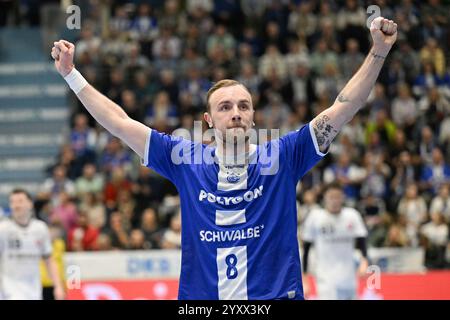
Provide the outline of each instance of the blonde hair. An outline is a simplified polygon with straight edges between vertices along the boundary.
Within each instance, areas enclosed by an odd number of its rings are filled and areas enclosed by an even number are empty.
[[[221,88],[233,86],[237,85],[241,85],[250,93],[246,87],[241,83],[238,81],[230,79],[224,79],[217,82],[208,90],[207,95],[207,112],[210,112],[210,96],[216,91]]]

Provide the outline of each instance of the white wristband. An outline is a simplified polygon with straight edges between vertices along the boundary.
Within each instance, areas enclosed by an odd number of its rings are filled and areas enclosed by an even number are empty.
[[[71,72],[64,77],[64,79],[68,84],[72,91],[76,94],[78,94],[88,83],[84,77],[79,73],[79,71],[74,68],[73,68]]]

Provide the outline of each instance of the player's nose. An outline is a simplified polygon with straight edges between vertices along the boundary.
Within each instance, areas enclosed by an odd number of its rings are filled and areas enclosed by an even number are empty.
[[[234,104],[232,113],[232,121],[234,122],[241,121],[242,119],[239,109],[237,105],[238,104]]]

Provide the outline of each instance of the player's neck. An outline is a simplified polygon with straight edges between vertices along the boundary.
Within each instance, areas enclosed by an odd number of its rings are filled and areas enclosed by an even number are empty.
[[[245,143],[227,143],[220,140],[217,140],[216,154],[221,162],[227,164],[245,164],[248,159],[250,151],[250,144],[248,140],[245,141]]]
[[[12,221],[17,225],[22,228],[27,228],[29,225],[31,221],[31,218],[25,219],[27,220],[23,219],[25,220],[19,219],[15,219],[17,218],[12,217]]]

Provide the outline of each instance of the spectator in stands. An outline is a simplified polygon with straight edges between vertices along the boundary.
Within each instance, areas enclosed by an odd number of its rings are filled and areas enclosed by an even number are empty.
[[[368,144],[373,133],[377,134],[384,148],[388,147],[393,141],[395,135],[396,129],[394,122],[390,119],[388,115],[387,110],[381,108],[376,114],[375,120],[368,123],[366,129],[366,137]]]
[[[405,129],[407,131],[413,131],[419,112],[417,103],[411,95],[409,87],[406,83],[403,83],[398,86],[398,95],[393,99],[392,106],[392,118],[397,127]]]
[[[140,229],[133,229],[130,234],[130,238],[128,250],[142,250],[149,249],[146,245],[144,234],[142,230]]]
[[[413,184],[417,181],[419,174],[417,167],[413,165],[411,156],[410,152],[406,151],[402,151],[399,156],[397,161],[394,163],[395,169],[393,177],[390,184],[391,190],[391,195],[389,203],[389,208],[397,208],[399,202],[401,197],[405,194],[407,187]]]
[[[443,214],[445,219],[449,224],[450,222],[450,184],[446,183],[448,184],[442,184],[439,189],[439,193],[432,200],[430,206],[430,214],[432,214],[436,212],[439,212]]]
[[[97,173],[96,165],[92,163],[87,163],[83,168],[83,175],[77,178],[75,182],[76,195],[81,199],[86,193],[99,193],[103,191],[104,185],[104,180],[101,174]]]
[[[120,68],[116,66],[111,68],[111,70],[109,74],[108,85],[107,93],[108,97],[118,104],[122,104],[121,95],[122,91],[125,90],[125,86],[126,86],[125,82],[124,71]]]
[[[106,220],[106,210],[105,206],[102,201],[102,193],[87,192],[78,198],[82,200],[79,205],[79,210],[86,213],[89,225],[90,225],[100,230],[105,226]]]
[[[274,71],[279,79],[285,79],[288,75],[288,71],[287,66],[285,60],[279,50],[276,46],[272,44],[267,47],[265,51],[264,55],[262,55],[259,61],[258,72],[259,76],[263,78],[268,78]]]
[[[450,164],[446,163],[441,150],[437,147],[432,150],[432,160],[431,164],[426,164],[423,168],[421,178],[422,189],[426,191],[430,192],[434,195],[437,194],[439,188],[442,184],[450,182]]]
[[[433,130],[436,137],[440,130],[443,120],[446,115],[450,114],[450,96],[446,97],[444,91],[436,87],[431,87],[423,97],[418,101],[418,105],[420,110],[422,114],[422,123],[426,122]]]
[[[99,230],[95,228],[89,224],[87,214],[84,212],[80,212],[78,216],[78,220],[76,225],[71,229],[68,235],[68,251],[86,251],[97,250],[96,246]]]
[[[385,160],[384,154],[375,154],[369,151],[367,151],[364,156],[363,162],[365,173],[365,179],[362,181],[360,193],[362,197],[372,196],[382,203],[384,200],[387,195],[388,178],[391,176],[391,170]]]
[[[198,51],[193,47],[189,46],[184,49],[184,53],[182,58],[180,59],[179,66],[179,73],[181,77],[186,77],[188,73],[189,68],[194,68],[199,70],[203,70],[206,67],[207,63],[206,59],[198,53]]]
[[[126,176],[125,169],[124,171],[123,167],[117,166],[119,167],[114,168],[111,176],[111,180],[106,183],[104,190],[104,199],[107,209],[116,208],[118,199],[119,192],[125,190],[131,190],[132,186],[131,182]]]
[[[121,67],[125,72],[129,80],[134,72],[148,68],[150,65],[149,59],[143,54],[141,45],[137,42],[133,42],[128,46],[126,55],[121,63]]]
[[[143,230],[146,244],[144,245],[148,248],[153,249],[159,249],[161,245],[162,231],[159,224],[158,216],[153,208],[148,208],[143,211],[140,228]]]
[[[436,39],[430,37],[426,40],[426,44],[420,51],[420,58],[422,62],[429,62],[433,63],[434,69],[438,77],[442,77],[444,75],[446,66],[445,56],[443,51],[441,47],[437,43]]]
[[[139,109],[143,109],[152,102],[155,96],[158,91],[159,87],[158,83],[154,81],[149,81],[150,76],[151,78],[151,73],[143,70],[135,73],[134,78],[134,85],[132,89]]]
[[[303,1],[295,5],[294,10],[291,10],[288,19],[288,23],[287,27],[290,32],[297,35],[297,37],[301,39],[305,39],[313,35],[313,34],[317,29],[318,23],[318,19],[317,15],[313,13],[313,3],[307,1]]]
[[[206,44],[207,56],[211,56],[212,52],[216,47],[220,47],[224,52],[227,59],[232,59],[235,55],[236,45],[236,41],[232,35],[227,30],[226,26],[220,24],[216,26],[214,34],[209,36]]]
[[[325,75],[325,66],[332,66],[336,68],[338,67],[339,61],[337,54],[329,48],[329,44],[324,39],[320,39],[317,43],[314,50],[311,54],[310,59],[311,65],[311,69],[315,74],[320,75]]]
[[[53,172],[55,168],[59,166],[63,166],[66,170],[66,175],[68,179],[73,180],[77,178],[82,172],[82,170],[84,159],[77,157],[73,149],[70,144],[64,144],[61,148],[56,161],[52,166],[48,168],[47,172]]]
[[[179,123],[179,119],[178,115],[177,108],[170,100],[170,98],[167,92],[161,91],[157,93],[153,104],[148,106],[146,111],[145,118],[145,123],[151,127],[162,132],[169,132],[176,128]]]
[[[53,224],[60,224],[65,229],[66,234],[74,227],[77,222],[78,213],[76,204],[72,201],[69,195],[65,191],[61,191],[58,196],[58,203],[54,205],[50,215],[50,222]]]
[[[138,177],[137,177],[132,186],[132,191],[135,199],[137,207],[136,208],[137,212],[142,212],[145,208],[149,207],[153,203],[160,201],[164,195],[164,187],[166,180],[147,167],[141,166],[139,169]]]
[[[420,59],[418,53],[414,50],[409,42],[405,38],[401,38],[397,40],[399,50],[393,53],[393,57],[400,62],[401,66],[405,73],[406,81],[410,86],[414,81],[418,75],[420,70]],[[400,25],[403,23],[399,23]]]
[[[111,213],[109,220],[109,225],[102,232],[109,236],[111,240],[111,247],[114,249],[127,249],[129,245],[129,232],[130,230],[125,227],[123,218],[122,213],[118,211],[115,211]]]
[[[144,115],[142,106],[137,101],[135,93],[131,90],[126,89],[121,93],[121,97],[122,105],[124,109],[130,117],[138,121],[142,120]]]
[[[123,189],[124,190],[119,190],[117,198],[117,210],[121,212],[123,215],[124,220],[124,224],[127,229],[130,229],[139,223],[140,217],[135,216],[136,202],[132,195],[131,190]]]
[[[347,201],[350,205],[355,204],[357,199],[359,195],[359,189],[358,187],[365,178],[367,173],[361,168],[355,164],[351,162],[350,156],[346,153],[341,153],[336,162],[332,164],[325,170],[324,175],[324,183],[329,184],[335,181],[340,184],[343,188],[344,193]]]
[[[417,235],[420,225],[426,221],[427,217],[427,206],[425,201],[423,197],[418,194],[418,188],[416,184],[412,184],[407,187],[405,194],[400,201],[397,210],[398,214],[401,218],[409,238],[412,245],[418,245],[418,240]]]
[[[364,57],[359,50],[359,45],[356,39],[351,38],[347,40],[346,47],[346,51],[341,55],[340,62],[340,68],[345,81],[351,77],[357,70],[360,66],[364,60]]]
[[[421,67],[421,71],[414,81],[413,88],[413,92],[415,96],[420,98],[424,96],[429,88],[436,87],[441,85],[441,80],[435,70],[435,68],[431,61],[426,60],[422,62]]]
[[[209,86],[209,83],[206,78],[202,75],[202,71],[191,67],[188,70],[187,79],[180,81],[180,94],[186,94],[191,95],[192,103],[196,110],[200,110],[204,102],[204,97],[206,93]]]
[[[407,131],[409,135],[410,136],[406,137],[405,132],[405,130],[399,129],[397,129],[395,133],[394,139],[392,144],[390,145],[388,149],[388,154],[390,155],[393,164],[396,164],[399,159],[400,154],[403,152],[414,152],[415,150],[414,144],[410,141],[414,138],[414,130],[413,132]]]
[[[172,217],[170,221],[170,227],[166,230],[164,232],[162,236],[161,243],[161,247],[165,249],[180,249],[181,247],[181,217],[180,213],[178,213]]]
[[[445,158],[448,159],[450,158],[450,113],[443,121],[440,127],[439,137],[438,140],[441,146],[443,146],[444,150],[446,150],[446,152],[444,155]]]
[[[209,13],[212,11],[213,7],[213,1],[211,0],[187,0],[186,3],[186,8],[189,14],[193,15],[200,10],[205,11],[203,12]]]
[[[102,40],[95,33],[93,22],[89,21],[84,24],[81,29],[81,35],[80,33],[81,38],[76,44],[77,48],[77,52],[75,54],[75,61],[80,61],[81,57],[85,54],[87,54],[94,59],[98,59],[99,55],[98,55]]]
[[[145,45],[155,39],[159,31],[157,18],[153,14],[152,6],[148,3],[140,3],[137,12],[137,16],[131,21],[130,30],[130,34],[132,38],[137,40]]]
[[[274,93],[269,96],[269,103],[262,107],[262,111],[264,119],[265,127],[268,128],[281,128],[288,120],[290,113],[289,107],[283,102],[281,96],[278,94]]]
[[[107,144],[100,160],[100,166],[102,171],[108,175],[110,175],[116,168],[121,167],[125,172],[129,172],[131,168],[131,155],[128,149],[125,149],[121,141],[116,137],[110,136],[109,142]]]
[[[114,249],[111,244],[111,239],[109,235],[104,233],[100,233],[97,238],[96,245],[96,249],[99,251],[109,251]]]
[[[371,121],[375,121],[378,111],[383,109],[385,110],[389,110],[390,108],[390,103],[386,94],[385,86],[381,83],[376,83],[373,90],[372,91],[368,98],[367,105],[368,103],[368,109],[370,109],[369,114],[369,120]]]
[[[449,237],[449,227],[446,222],[443,213],[436,211],[431,214],[431,221],[425,224],[421,227],[420,231],[422,238],[422,243],[426,250],[425,255],[425,266],[432,269],[441,269],[447,267],[446,257],[446,253],[447,245]]]
[[[297,216],[298,232],[298,236],[302,235],[301,234],[301,229],[305,220],[306,220],[310,212],[315,209],[319,209],[320,207],[318,203],[317,202],[317,194],[312,190],[310,189],[303,192],[302,201],[297,201]]]
[[[368,247],[383,247],[388,244],[386,242],[389,231],[392,224],[393,219],[391,215],[387,213],[383,213],[375,219],[371,219],[371,222],[365,219],[368,229],[369,233],[368,238]],[[390,244],[394,244],[391,241]]]
[[[120,38],[126,37],[127,32],[130,30],[131,22],[127,11],[125,7],[125,5],[117,5],[114,10],[114,13],[110,20],[110,29],[114,30],[118,32],[120,36]]]
[[[368,46],[367,37],[364,36],[365,34],[367,16],[365,10],[363,6],[358,5],[358,1],[354,0],[345,0],[345,6],[337,13],[337,29],[341,32],[343,39],[344,43],[349,38],[354,38],[358,40],[359,46],[364,53]]]
[[[401,225],[393,223],[389,228],[383,246],[388,247],[392,247],[397,248],[406,247],[410,244],[409,239],[405,230]]]
[[[66,177],[66,168],[59,165],[54,168],[52,177],[46,179],[41,187],[37,197],[40,200],[46,201],[50,201],[54,204],[59,203],[59,194],[62,192],[66,192],[70,196],[74,196],[76,191],[74,183]]]
[[[95,161],[95,155],[92,150],[89,144],[90,137],[93,133],[93,129],[88,126],[88,119],[85,113],[82,113],[75,115],[73,128],[70,134],[70,144],[75,153],[77,158],[82,158],[84,162],[89,162]]]
[[[241,9],[243,13],[245,16],[247,23],[247,25],[256,27],[257,28],[261,27],[262,19],[262,15],[263,15],[267,5],[266,1],[250,0],[241,0],[240,3]]]

